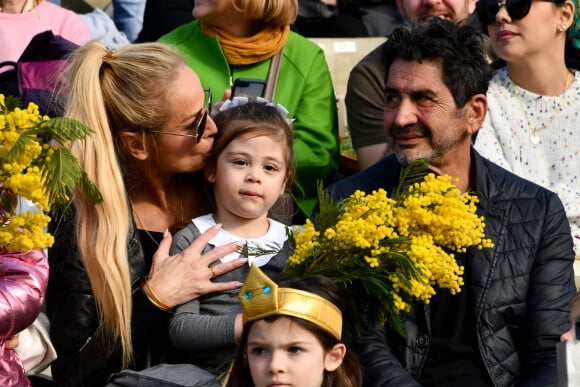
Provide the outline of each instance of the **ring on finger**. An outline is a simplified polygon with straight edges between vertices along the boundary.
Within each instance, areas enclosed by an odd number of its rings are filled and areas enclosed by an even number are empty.
[[[214,268],[215,267],[211,266],[208,268],[211,270],[211,274],[212,274],[211,278],[215,278],[217,275],[215,271],[214,272]]]

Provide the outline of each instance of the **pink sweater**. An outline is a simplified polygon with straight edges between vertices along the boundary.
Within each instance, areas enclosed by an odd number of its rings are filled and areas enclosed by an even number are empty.
[[[12,251],[8,252],[0,250],[0,386],[30,386],[29,382],[25,375],[23,367],[15,350],[7,350],[4,346],[5,340],[21,331],[33,323],[41,309],[48,280],[48,264],[45,254],[41,251],[32,251],[25,253]]]
[[[29,12],[21,14],[14,14],[0,13],[0,62],[7,61],[17,61],[33,37],[37,34],[51,29],[55,35],[60,35],[71,42],[82,45],[88,42],[91,38],[91,34],[85,22],[78,14],[49,2],[50,1],[42,1],[39,5]]]

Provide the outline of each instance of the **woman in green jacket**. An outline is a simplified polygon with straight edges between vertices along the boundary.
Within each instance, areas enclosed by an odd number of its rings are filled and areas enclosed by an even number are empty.
[[[241,78],[267,79],[272,57],[283,49],[276,90],[273,99],[287,108],[290,116],[295,119],[293,126],[295,133],[294,145],[296,172],[292,193],[301,213],[309,217],[317,201],[317,181],[326,179],[338,170],[339,149],[336,101],[331,78],[322,48],[290,30],[290,26],[296,18],[298,9],[297,0],[208,0],[196,3],[193,13],[196,20],[184,25],[161,37],[160,42],[175,46],[182,54],[191,68],[195,69],[204,87],[211,87],[216,95],[224,95],[225,90],[231,89],[234,79]]]

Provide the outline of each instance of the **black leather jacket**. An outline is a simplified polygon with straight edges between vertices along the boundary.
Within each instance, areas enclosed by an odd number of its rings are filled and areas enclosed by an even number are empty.
[[[51,365],[53,378],[57,386],[104,386],[110,374],[122,370],[120,348],[112,345],[98,330],[99,323],[91,287],[87,274],[76,248],[74,226],[74,216],[70,215],[65,222],[50,224],[51,231],[55,237],[55,244],[49,251],[50,275],[46,298],[48,315],[51,324],[50,335],[59,357]],[[149,273],[150,265],[145,258],[138,234],[133,224],[130,230],[128,241],[128,255],[133,293],[132,336],[134,352],[134,361],[130,368],[135,369],[142,369],[159,362],[167,341],[167,325],[170,315],[156,308],[145,295],[140,286],[144,277]]]
[[[469,275],[467,291],[470,299],[478,300],[473,306],[476,319],[476,334],[477,346],[486,369],[495,386],[533,385],[548,386],[556,382],[556,355],[555,346],[561,334],[567,330],[569,307],[575,292],[573,266],[574,254],[569,225],[561,202],[555,194],[532,183],[515,176],[472,151],[472,163],[475,179],[475,191],[479,198],[478,213],[485,216],[486,234],[496,244],[493,249],[469,249],[469,253],[474,269],[464,275]],[[375,335],[363,338],[357,347],[365,369],[368,386],[417,386],[430,347],[429,305],[419,305],[407,315],[404,321],[406,340],[383,328],[378,329]],[[401,166],[394,156],[389,156],[366,170],[331,187],[336,197],[347,197],[357,188],[369,192],[374,189],[384,188],[391,193],[397,182]]]

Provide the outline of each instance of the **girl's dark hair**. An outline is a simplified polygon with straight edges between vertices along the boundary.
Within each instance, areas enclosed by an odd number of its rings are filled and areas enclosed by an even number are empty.
[[[336,305],[343,312],[345,304],[340,288],[333,281],[326,277],[319,275],[305,277],[289,277],[282,279],[278,282],[279,287],[290,288],[306,291],[321,296]],[[353,351],[348,349],[341,365],[334,372],[325,372],[322,387],[358,387],[363,385],[363,371],[359,359]],[[225,387],[254,387],[246,354],[248,334],[254,322],[254,320],[245,324],[232,368]],[[326,352],[341,342],[328,332],[315,324],[299,318],[287,316],[272,316],[262,320],[269,322],[273,322],[282,317],[290,318],[301,327],[315,335]]]
[[[205,169],[205,176],[214,175],[217,167],[218,158],[225,148],[235,139],[243,135],[267,136],[285,145],[286,176],[285,187],[288,192],[291,186],[295,170],[293,158],[293,131],[290,125],[276,107],[264,101],[258,101],[254,100],[242,105],[239,105],[218,113],[213,118],[218,128],[212,152]],[[286,217],[294,215],[291,206],[281,198],[269,212],[269,217],[281,221]],[[212,206],[216,208],[213,192],[213,185],[208,183],[206,187],[206,194]]]
[[[272,106],[260,101],[249,101],[248,103],[236,106],[224,111],[217,113],[213,118],[218,128],[214,141],[213,151],[208,161],[205,171],[206,176],[209,174],[215,174],[218,157],[229,144],[235,139],[243,135],[251,134],[255,136],[267,136],[282,142],[286,147],[286,151],[285,158],[286,164],[287,188],[290,183],[294,172],[293,159],[293,130],[276,107]]]

